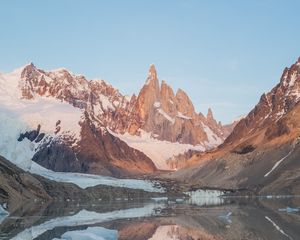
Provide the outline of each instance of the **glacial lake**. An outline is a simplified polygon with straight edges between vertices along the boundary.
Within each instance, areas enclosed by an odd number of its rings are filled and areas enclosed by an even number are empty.
[[[251,240],[266,239],[274,240],[281,239],[300,239],[300,198],[290,197],[280,198],[276,197],[244,198],[234,197],[236,198],[202,198],[190,200],[182,199],[171,200],[163,198],[137,202],[131,199],[116,199],[112,202],[105,202],[99,201],[80,204],[72,201],[58,202],[49,205],[45,203],[34,203],[25,205],[20,209],[7,216],[0,216],[0,239],[37,240],[50,240],[55,239],[74,240],[112,240],[116,239],[137,240],[220,240],[224,239],[228,240],[239,239]]]

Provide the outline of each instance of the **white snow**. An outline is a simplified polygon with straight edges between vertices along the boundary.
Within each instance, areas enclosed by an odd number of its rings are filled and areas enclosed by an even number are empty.
[[[75,141],[80,140],[80,127],[79,123],[81,120],[82,113],[80,109],[74,107],[69,104],[57,101],[53,99],[40,98],[35,101],[21,100],[14,102],[14,105],[8,105],[1,102],[1,95],[0,98],[0,132],[1,136],[0,141],[0,154],[9,159],[13,159],[17,165],[23,168],[28,165],[28,161],[31,159],[39,145],[38,143],[31,142],[25,138],[22,142],[17,141],[21,133],[32,130],[36,130],[39,124],[42,126],[40,132],[45,133],[48,137],[50,136],[54,139],[59,138],[62,136],[67,135]],[[56,123],[59,119],[62,122],[58,125],[61,129],[59,133],[55,135],[56,127]]]
[[[264,177],[266,177],[274,171],[287,157],[289,157],[294,150],[295,149],[295,145],[294,143],[292,148],[288,153],[288,154],[275,163],[271,170],[264,175]]]
[[[201,206],[212,205],[219,205],[223,203],[224,201],[222,197],[220,197],[224,194],[222,191],[216,190],[196,190],[198,191],[187,192],[185,193],[191,197],[188,200],[189,204],[193,204]]]
[[[9,214],[8,211],[7,211],[3,208],[7,205],[5,204],[7,203],[3,204],[3,207],[0,203],[0,224],[4,221]]]
[[[190,117],[186,116],[180,112],[178,112],[177,115],[177,117],[187,120],[193,119]]]
[[[69,231],[63,234],[60,239],[56,238],[52,240],[83,240],[81,239],[88,240],[117,240],[118,238],[118,231],[114,230],[107,229],[102,227],[89,227],[85,230]]]
[[[170,124],[174,124],[175,123],[175,119],[168,115],[163,109],[159,108],[156,110],[162,115],[169,121],[172,123]]]
[[[270,217],[266,216],[265,215],[265,219],[267,219],[276,229],[278,231],[289,239],[294,239],[292,238],[281,229]]]
[[[297,74],[294,72],[291,77],[290,82],[288,84],[289,87],[293,87],[297,78]]]
[[[102,104],[102,106],[106,111],[110,109],[113,110],[115,110],[115,108],[111,102],[109,101],[108,97],[102,94],[99,96],[99,97]]]
[[[154,163],[158,169],[167,170],[171,170],[170,166],[167,164],[167,160],[173,157],[186,152],[189,150],[203,151],[206,149],[201,145],[196,145],[196,146],[189,144],[181,144],[177,142],[172,142],[159,140],[151,137],[151,133],[148,133],[140,129],[140,136],[136,136],[125,133],[124,135],[115,133],[108,129],[111,134],[117,137],[128,144],[129,146],[142,152],[150,158]]]
[[[214,133],[208,126],[203,123],[201,123],[204,130],[207,136],[208,140],[208,141],[205,142],[207,147],[209,148],[213,148],[219,145],[224,141]]]
[[[0,215],[8,215],[9,213],[5,210],[1,204],[0,205]]]
[[[80,187],[84,189],[88,187],[91,187],[99,185],[104,185],[117,187],[121,187],[135,189],[139,189],[150,192],[164,192],[163,188],[156,187],[154,182],[144,180],[130,179],[120,179],[111,177],[89,174],[76,173],[64,172],[56,172],[46,169],[34,162],[32,162],[30,172],[45,177],[45,178],[59,182],[73,183]]]
[[[159,108],[161,105],[161,103],[157,101],[155,102],[153,103],[155,104],[153,104],[155,108]]]
[[[164,206],[161,204],[157,204],[153,203],[140,208],[134,208],[123,210],[111,211],[113,212],[98,213],[85,210],[82,210],[78,213],[72,216],[68,216],[52,219],[41,224],[36,226],[33,226],[24,230],[10,240],[31,240],[36,238],[46,232],[52,230],[57,227],[63,227],[61,226],[70,227],[85,225],[89,225],[121,219],[134,218],[145,217],[155,215],[158,209],[160,209]]]

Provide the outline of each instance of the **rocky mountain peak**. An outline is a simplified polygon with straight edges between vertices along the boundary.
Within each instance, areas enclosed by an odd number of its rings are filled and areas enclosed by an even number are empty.
[[[208,109],[207,118],[209,120],[214,120],[213,113],[211,108]]]
[[[154,64],[151,64],[149,68],[148,75],[148,77],[157,78],[157,72]]]
[[[273,122],[277,122],[284,116],[299,102],[300,98],[300,63],[299,59],[293,64],[289,68],[285,68],[280,79],[280,82],[269,92],[262,95],[258,103],[252,111],[243,119],[237,125],[230,136],[226,139],[225,143],[236,142],[244,137],[249,136],[249,133],[254,134],[269,125]]]
[[[159,81],[157,76],[157,72],[154,64],[151,64],[149,69],[146,81],[146,84],[144,85],[152,87],[154,89],[158,92],[159,90]]]
[[[176,95],[175,97],[177,101],[177,109],[181,112],[185,114],[190,117],[195,113],[195,110],[192,102],[188,96],[183,90],[179,88],[176,93]]]

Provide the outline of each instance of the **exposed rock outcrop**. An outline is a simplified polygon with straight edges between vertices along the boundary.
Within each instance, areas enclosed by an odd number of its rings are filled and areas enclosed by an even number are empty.
[[[199,154],[195,155],[191,158],[194,165],[173,175],[178,178],[199,183],[206,186],[249,189],[257,193],[261,192],[265,194],[279,193],[284,194],[299,194],[300,190],[298,182],[300,166],[296,156],[299,156],[300,118],[300,58],[298,61],[289,68],[285,69],[279,83],[268,93],[262,95],[259,102],[251,112],[237,124],[232,133],[218,149],[204,155]]]

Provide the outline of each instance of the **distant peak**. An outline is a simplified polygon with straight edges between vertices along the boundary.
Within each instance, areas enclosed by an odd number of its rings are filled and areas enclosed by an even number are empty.
[[[148,77],[157,78],[157,72],[154,64],[151,64],[149,68],[148,75]]]
[[[20,71],[22,72],[22,76],[24,71],[24,73],[27,72],[32,72],[36,70],[37,69],[35,65],[34,66],[33,62],[31,62],[27,64],[20,68],[14,71]]]
[[[211,108],[209,108],[208,111],[207,115],[207,119],[214,119],[213,113]]]
[[[146,85],[155,85],[155,88],[157,84],[157,87],[159,87],[158,84],[157,72],[154,64],[151,64],[149,69],[147,78]]]
[[[33,62],[30,62],[25,65],[20,68],[26,69],[24,68],[36,68]]]

